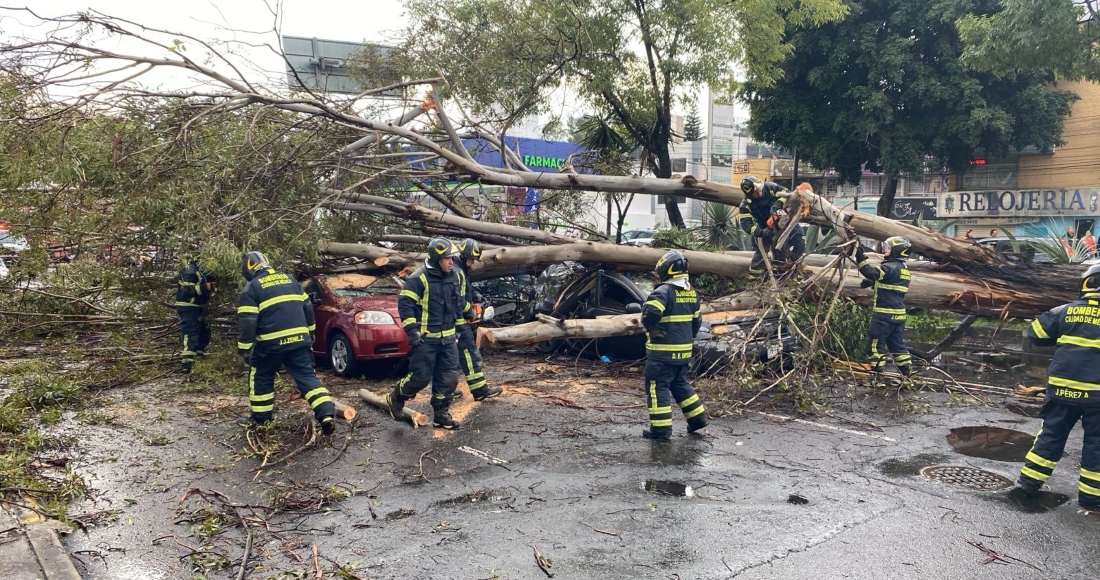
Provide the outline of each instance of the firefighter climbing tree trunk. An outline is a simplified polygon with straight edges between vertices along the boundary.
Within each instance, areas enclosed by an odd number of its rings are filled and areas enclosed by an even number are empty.
[[[897,177],[889,177],[886,181],[883,187],[876,209],[878,215],[888,218],[893,218],[893,208],[898,182]]]

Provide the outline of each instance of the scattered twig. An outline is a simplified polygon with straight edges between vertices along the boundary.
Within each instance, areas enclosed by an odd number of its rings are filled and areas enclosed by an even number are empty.
[[[985,546],[980,542],[976,542],[972,540],[967,540],[967,543],[977,548],[988,556],[983,560],[983,564],[1000,561],[1006,563],[1017,562],[1038,571],[1043,570],[1030,563],[997,551],[991,548]]]
[[[535,545],[531,545],[534,551],[534,555],[538,566],[548,577],[552,578],[554,575],[550,570],[551,565],[549,561],[541,555],[539,550]]]
[[[616,537],[620,537],[620,533],[598,529],[584,522],[578,522],[590,528],[594,531],[603,534]]]

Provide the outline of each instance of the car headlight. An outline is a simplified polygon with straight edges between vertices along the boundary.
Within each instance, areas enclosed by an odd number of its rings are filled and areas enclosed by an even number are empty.
[[[378,311],[361,311],[356,313],[355,318],[355,323],[363,325],[369,324],[378,325],[394,325],[394,318],[389,313]]]

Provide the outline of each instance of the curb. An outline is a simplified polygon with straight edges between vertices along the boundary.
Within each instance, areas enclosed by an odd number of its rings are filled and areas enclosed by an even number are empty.
[[[82,580],[68,553],[61,543],[56,525],[49,522],[40,522],[28,524],[21,522],[4,509],[0,509],[0,551],[0,576],[6,580]]]

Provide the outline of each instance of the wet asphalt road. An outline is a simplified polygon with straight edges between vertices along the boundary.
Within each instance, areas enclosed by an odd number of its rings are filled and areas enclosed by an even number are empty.
[[[327,574],[342,564],[360,578],[546,579],[535,563],[534,548],[547,558],[555,578],[848,578],[865,579],[914,578],[1089,578],[1100,568],[1096,541],[1100,516],[1083,517],[1076,512],[1076,478],[1081,442],[1076,431],[1051,482],[1053,490],[1070,496],[1068,503],[1034,514],[1001,492],[972,491],[923,478],[915,470],[929,464],[973,466],[1015,479],[1019,463],[956,454],[946,437],[954,427],[989,426],[1034,433],[1040,421],[988,407],[953,407],[939,394],[922,395],[933,404],[931,415],[895,415],[897,397],[852,391],[834,393],[833,416],[797,422],[758,412],[713,420],[708,440],[689,438],[678,415],[672,443],[653,443],[639,437],[646,419],[639,375],[584,363],[552,364],[533,356],[490,356],[487,373],[509,389],[503,397],[480,404],[463,397],[453,411],[465,423],[460,431],[413,430],[362,404],[354,432],[344,423],[330,446],[306,450],[285,464],[257,474],[260,459],[251,454],[231,416],[244,410],[237,394],[170,396],[168,419],[148,420],[151,401],[164,399],[163,390],[119,393],[109,411],[131,419],[126,427],[79,426],[82,457],[72,465],[95,489],[95,498],[71,509],[72,514],[118,509],[117,516],[65,540],[88,579],[192,578],[191,551],[205,544],[226,556],[227,568],[204,571],[209,578],[237,578],[246,533],[230,524],[204,543],[186,523],[175,523],[179,499],[190,489],[219,492],[270,521],[263,528],[257,516],[247,578],[313,578],[313,545]],[[254,507],[275,505],[291,486],[313,484],[361,490],[358,494],[322,508],[301,507],[273,516]],[[304,408],[283,384],[276,414],[300,416]],[[328,381],[333,391],[349,402],[363,382]],[[651,490],[681,491],[677,485],[692,487],[691,498]],[[183,506],[190,511],[205,504],[193,494]],[[425,393],[411,404],[427,411]],[[366,385],[380,393],[387,383],[380,380]],[[983,547],[1004,558],[989,563]]]

